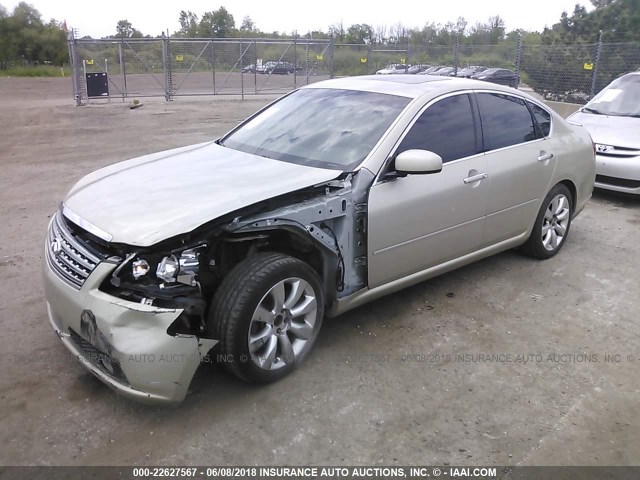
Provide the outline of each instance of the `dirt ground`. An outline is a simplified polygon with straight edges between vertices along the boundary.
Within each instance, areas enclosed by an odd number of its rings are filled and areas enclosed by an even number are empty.
[[[146,100],[144,107],[132,111],[119,102],[74,108],[69,79],[0,79],[0,376],[0,465],[263,464],[369,464],[640,465],[640,199],[598,192],[574,223],[568,243],[555,259],[539,263],[510,251],[427,282],[325,322],[314,351],[300,370],[278,383],[260,387],[243,384],[212,364],[197,371],[192,393],[178,409],[149,408],[118,397],[68,356],[47,321],[40,277],[42,244],[48,219],[74,181],[98,167],[149,152],[204,141],[224,132],[268,101],[267,97],[180,99],[176,101]]]

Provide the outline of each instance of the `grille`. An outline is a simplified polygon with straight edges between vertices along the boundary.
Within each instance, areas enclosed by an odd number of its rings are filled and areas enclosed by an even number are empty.
[[[634,157],[640,156],[640,150],[632,148],[620,147],[619,146],[609,147],[611,149],[604,151],[599,151],[598,149],[601,145],[597,145],[596,149],[596,153],[598,156],[623,158]]]
[[[636,180],[623,179],[607,176],[601,175],[597,175],[595,180],[597,183],[606,184],[614,186],[624,187],[629,188],[636,188],[640,187],[640,181]]]
[[[48,232],[47,245],[47,260],[53,271],[57,273],[60,278],[73,287],[79,290],[95,267],[100,263],[100,259],[81,244],[70,231],[65,223],[61,213],[57,212]]]
[[[82,351],[86,360],[97,366],[101,370],[105,373],[125,383],[129,383],[121,368],[118,360],[103,352],[86,340],[73,329],[69,328],[70,337],[73,341]]]

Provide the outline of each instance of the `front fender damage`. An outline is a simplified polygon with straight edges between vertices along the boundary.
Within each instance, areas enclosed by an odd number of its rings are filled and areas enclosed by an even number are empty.
[[[240,237],[253,234],[286,231],[312,244],[315,250],[321,257],[320,271],[327,301],[329,308],[336,299],[350,294],[363,288],[367,281],[366,272],[367,194],[374,177],[367,169],[362,169],[355,174],[349,174],[343,179],[334,180],[315,187],[318,194],[300,202],[289,204],[267,212],[245,217],[237,217],[224,228],[229,237]],[[313,259],[303,256],[302,260],[308,260],[313,266]]]

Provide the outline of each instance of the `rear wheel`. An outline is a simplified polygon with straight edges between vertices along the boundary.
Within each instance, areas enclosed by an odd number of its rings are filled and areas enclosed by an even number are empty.
[[[223,281],[214,297],[208,321],[208,328],[219,341],[220,357],[228,370],[245,381],[271,382],[284,377],[301,363],[312,348],[320,328],[324,312],[324,299],[318,275],[309,265],[298,259],[278,253],[268,253],[253,256],[237,265]]]
[[[522,247],[522,251],[528,255],[538,259],[545,259],[550,258],[556,254],[561,249],[564,244],[570,228],[572,215],[572,195],[568,188],[562,184],[558,184],[546,196],[536,219],[536,223],[528,240]]]

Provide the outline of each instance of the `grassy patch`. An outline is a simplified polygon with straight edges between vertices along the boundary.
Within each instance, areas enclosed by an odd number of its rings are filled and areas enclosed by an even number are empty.
[[[55,77],[70,76],[71,72],[69,68],[49,65],[41,65],[37,66],[18,66],[6,69],[0,69],[0,77]]]

